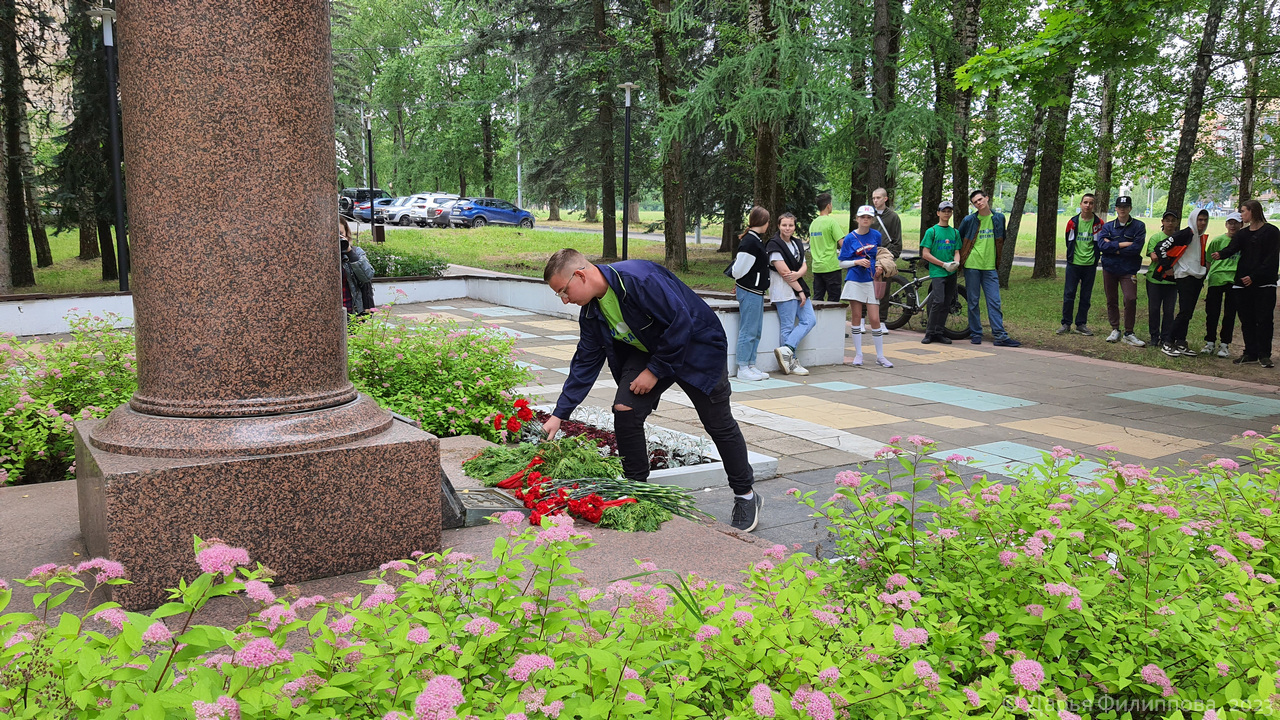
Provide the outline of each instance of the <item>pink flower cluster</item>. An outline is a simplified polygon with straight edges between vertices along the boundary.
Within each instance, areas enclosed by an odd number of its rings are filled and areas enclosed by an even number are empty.
[[[120,608],[117,607],[113,608],[108,608],[100,611],[93,616],[96,619],[109,624],[119,631],[123,630],[123,625],[127,618],[126,612]]]
[[[538,654],[528,654],[518,658],[506,672],[510,679],[525,683],[533,673],[543,669],[554,670],[556,666],[555,661],[549,656]]]
[[[775,709],[771,690],[767,685],[760,683],[753,687],[750,693],[753,705],[753,711],[759,716],[763,718],[771,718],[775,717]]]
[[[780,562],[784,560],[786,556],[787,549],[785,545],[777,544],[763,551],[764,555]]]
[[[287,682],[282,686],[281,690],[283,694],[289,697],[295,697],[302,691],[311,692],[326,684],[324,680],[313,673],[309,673],[301,677]]]
[[[721,634],[721,629],[718,627],[710,625],[702,625],[694,636],[695,640],[699,642],[704,642]]]
[[[258,580],[252,580],[245,583],[245,590],[246,596],[258,602],[266,604],[275,603],[276,597],[274,593],[266,583]]]
[[[472,635],[488,637],[497,631],[500,627],[497,623],[488,618],[482,617],[477,617],[468,622],[464,627],[465,631]]]
[[[235,654],[235,664],[245,667],[254,668],[261,668],[284,662],[290,662],[293,658],[292,653],[287,650],[277,647],[272,639],[268,637],[259,637],[251,640]]]
[[[1213,555],[1217,563],[1222,567],[1234,562],[1238,562],[1237,558],[1221,546],[1215,544],[1206,547]]]
[[[233,548],[219,541],[211,541],[211,543],[198,552],[196,556],[196,561],[203,573],[226,575],[230,575],[234,573],[236,567],[249,565],[250,560],[247,550],[240,548]]]
[[[1142,667],[1140,672],[1143,679],[1147,683],[1161,688],[1164,697],[1172,696],[1176,692],[1172,686],[1171,682],[1164,671],[1159,667],[1153,664],[1149,664]]]
[[[999,633],[992,631],[983,636],[980,640],[986,653],[993,654],[996,646],[1000,638]]]
[[[461,685],[457,679],[450,675],[439,675],[429,680],[424,689],[415,700],[414,707],[417,720],[451,720],[456,717],[456,708],[464,702]]]
[[[1256,551],[1264,550],[1267,541],[1264,539],[1253,537],[1249,533],[1241,531],[1236,534],[1236,538]]]
[[[123,564],[103,558],[95,558],[78,564],[73,572],[77,574],[90,571],[95,571],[95,582],[104,583],[110,580],[124,578],[125,572]]]
[[[840,487],[856,488],[860,486],[862,482],[862,473],[855,471],[842,471],[836,475],[835,484]]]
[[[903,649],[907,649],[914,645],[923,645],[929,641],[929,634],[927,630],[923,628],[904,628],[895,624],[894,627],[894,638]]]
[[[804,712],[813,720],[834,720],[835,712],[830,699],[824,692],[801,687],[794,692],[791,704],[792,709],[798,712]]]
[[[1219,458],[1208,463],[1208,467],[1219,467],[1228,471],[1234,471],[1239,469],[1239,463],[1233,460],[1226,458]]]
[[[1023,659],[1014,662],[1011,667],[1011,672],[1015,681],[1028,692],[1038,692],[1045,678],[1043,667],[1035,660]]]
[[[416,626],[408,631],[406,638],[408,641],[418,645],[424,644],[430,640],[431,636],[430,632],[427,628],[420,626]]]
[[[166,625],[162,622],[156,621],[142,634],[141,638],[145,644],[158,644],[171,641],[173,636]]]
[[[828,627],[835,628],[841,624],[840,618],[837,614],[824,610],[813,609],[812,614],[815,620]]]
[[[241,716],[240,706],[233,698],[224,695],[219,697],[214,703],[207,703],[200,701],[193,701],[193,708],[196,720],[240,720]]]
[[[751,612],[744,610],[738,610],[733,613],[732,619],[736,627],[741,628],[751,622],[755,618]]]
[[[938,692],[940,689],[940,678],[927,660],[918,660],[912,665],[916,676],[921,682],[930,692]]]
[[[397,596],[395,590],[392,586],[385,584],[379,584],[371,594],[362,601],[360,608],[363,610],[368,610],[385,605],[395,604]]]
[[[818,673],[818,677],[823,683],[825,685],[829,687],[835,684],[840,679],[840,673],[838,668],[832,666],[823,670]]]

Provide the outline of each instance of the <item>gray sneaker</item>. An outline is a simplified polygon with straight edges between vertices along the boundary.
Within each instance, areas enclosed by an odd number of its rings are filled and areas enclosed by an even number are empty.
[[[774,353],[781,370],[786,374],[791,374],[794,361],[794,355],[789,347],[784,345],[775,348]]]
[[[1092,330],[1086,325],[1082,324],[1076,326],[1076,333],[1086,336],[1093,336],[1094,334]]]
[[[732,516],[731,526],[740,531],[749,533],[756,529],[759,519],[759,511],[762,506],[762,496],[758,493],[753,493],[753,497],[749,500],[735,495]]]
[[[1134,333],[1127,333],[1122,337],[1125,343],[1135,347],[1145,347],[1146,342],[1137,337]]]
[[[1065,323],[1060,325],[1060,326],[1055,332],[1056,335],[1062,335],[1069,334],[1071,330],[1071,326]]]
[[[1106,342],[1110,343],[1114,343],[1118,342],[1121,338],[1121,332],[1118,330],[1112,330],[1110,334],[1106,337]]]

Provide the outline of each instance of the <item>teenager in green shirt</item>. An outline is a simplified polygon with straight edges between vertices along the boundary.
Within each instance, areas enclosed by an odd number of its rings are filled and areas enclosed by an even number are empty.
[[[1172,354],[1173,323],[1177,296],[1176,285],[1171,271],[1167,277],[1156,277],[1155,265],[1158,261],[1155,250],[1158,244],[1176,231],[1179,218],[1173,211],[1166,211],[1162,219],[1162,231],[1155,233],[1148,237],[1143,253],[1151,260],[1148,270],[1146,287],[1148,297],[1150,345],[1159,347],[1167,354]]]
[[[1068,221],[1065,232],[1067,255],[1061,322],[1056,334],[1063,335],[1071,331],[1073,314],[1077,333],[1088,336],[1094,335],[1087,325],[1093,287],[1096,279],[1098,262],[1100,257],[1096,242],[1104,224],[1101,218],[1094,214],[1095,196],[1091,193],[1084,193],[1080,205],[1081,212]],[[1076,305],[1077,289],[1080,300],[1077,310]]]
[[[949,225],[955,208],[950,201],[944,201],[938,205],[938,224],[927,229],[920,243],[921,255],[929,265],[929,275],[931,279],[931,286],[928,298],[928,319],[922,345],[936,341],[944,344],[953,344],[944,332],[946,315],[957,295],[957,271],[960,264],[956,258],[961,242],[959,231]]]
[[[1205,301],[1206,325],[1205,343],[1199,354],[1215,353],[1215,336],[1220,310],[1222,314],[1220,340],[1216,346],[1216,355],[1220,358],[1230,358],[1229,346],[1232,340],[1236,314],[1235,295],[1231,291],[1239,259],[1238,254],[1227,258],[1210,261],[1206,284],[1208,288]],[[1210,257],[1227,246],[1242,224],[1240,212],[1231,212],[1226,219],[1226,233],[1211,240],[1206,249],[1206,255]]]
[[[832,196],[828,191],[817,196],[816,202],[819,208],[819,217],[813,220],[809,228],[809,239],[814,283],[812,300],[818,301],[825,300],[838,302],[843,283],[843,273],[840,267],[838,257],[838,243],[846,234],[832,216]]]

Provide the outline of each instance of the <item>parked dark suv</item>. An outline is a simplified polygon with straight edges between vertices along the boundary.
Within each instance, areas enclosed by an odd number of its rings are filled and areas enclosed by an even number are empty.
[[[344,188],[339,194],[339,210],[341,214],[351,217],[354,211],[354,206],[375,199],[387,198],[391,197],[388,193],[380,189],[365,188]]]

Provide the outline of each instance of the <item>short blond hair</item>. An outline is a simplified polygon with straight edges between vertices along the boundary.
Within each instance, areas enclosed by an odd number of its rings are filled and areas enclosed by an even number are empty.
[[[589,262],[584,254],[572,248],[564,248],[553,254],[548,260],[544,270],[544,282],[548,282],[553,277],[560,275],[568,268],[576,270],[586,266]]]

